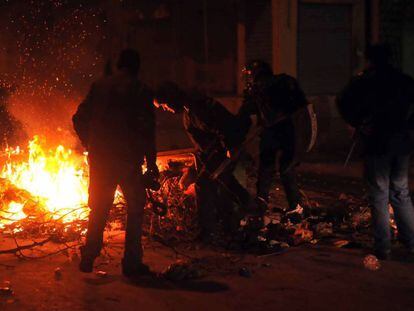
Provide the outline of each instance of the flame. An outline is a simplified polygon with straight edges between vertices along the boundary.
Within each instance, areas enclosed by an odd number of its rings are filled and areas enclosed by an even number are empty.
[[[2,197],[0,205],[0,228],[5,225],[28,217],[42,215],[65,223],[77,219],[81,219],[87,216],[88,185],[86,157],[75,154],[70,150],[61,145],[53,149],[46,149],[37,135],[28,143],[28,152],[26,153],[19,147],[5,149],[7,160],[1,171],[0,193]]]
[[[90,211],[87,205],[88,197],[88,166],[86,154],[80,155],[61,145],[55,148],[46,148],[46,142],[37,135],[28,143],[27,150],[19,147],[10,147],[6,148],[0,158],[4,163],[0,172],[0,229],[4,229],[8,225],[13,225],[22,220],[29,219],[44,221],[52,220],[67,224],[77,220],[86,220]],[[161,171],[168,167],[168,162],[172,156],[175,160],[188,157],[187,153],[185,156],[166,154],[157,158],[157,165]],[[122,191],[118,186],[114,195],[114,204],[126,204]],[[20,230],[17,225],[12,231],[16,232]],[[145,165],[142,170],[145,171]]]

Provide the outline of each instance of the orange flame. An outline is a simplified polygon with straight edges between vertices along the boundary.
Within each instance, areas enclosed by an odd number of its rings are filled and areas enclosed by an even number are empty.
[[[1,172],[0,192],[3,197],[0,204],[0,228],[5,224],[13,222],[41,212],[49,217],[67,222],[84,218],[87,214],[88,185],[87,170],[87,164],[84,157],[75,154],[70,150],[60,145],[55,149],[44,149],[37,135],[29,142],[27,155],[19,147],[6,149],[7,161]]]

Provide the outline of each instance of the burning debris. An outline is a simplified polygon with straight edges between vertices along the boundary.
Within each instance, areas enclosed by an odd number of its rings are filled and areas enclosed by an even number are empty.
[[[8,148],[0,179],[0,224],[2,235],[13,238],[16,242],[16,248],[1,251],[0,253],[10,253],[29,258],[23,251],[36,249],[50,242],[56,243],[59,247],[57,253],[73,249],[79,244],[86,231],[87,218],[89,210],[87,206],[88,172],[86,157],[75,154],[62,146],[49,150],[38,136],[30,142],[27,152],[19,148]],[[232,236],[220,229],[210,243],[231,249],[252,251],[261,254],[279,253],[291,246],[307,243],[319,243],[323,240],[330,241],[338,247],[350,247],[361,244],[360,238],[366,235],[369,226],[370,214],[364,200],[341,194],[338,201],[338,206],[323,207],[316,202],[306,199],[306,206],[300,208],[294,213],[285,213],[282,209],[272,208],[263,216],[247,215],[241,219],[239,228]],[[169,246],[177,245],[181,242],[194,242],[199,234],[195,188],[196,173],[192,154],[177,155],[161,156],[158,164],[160,168],[160,186],[158,191],[147,190],[148,200],[145,213],[144,230],[149,237]],[[125,204],[121,191],[117,189],[108,229],[124,228]],[[33,239],[32,243],[19,243],[18,238]]]
[[[49,242],[57,243],[65,246],[62,250],[78,245],[86,230],[87,218],[89,211],[87,206],[88,192],[88,168],[86,157],[77,155],[60,145],[55,149],[47,149],[39,137],[35,137],[30,143],[27,152],[19,148],[6,148],[5,153],[5,160],[0,177],[0,226],[3,235],[13,238],[16,242],[16,248],[1,251],[0,253],[14,253],[24,257],[23,251],[39,247]],[[146,224],[148,234],[167,240],[194,239],[197,234],[196,223],[196,214],[194,192],[188,189],[195,187],[191,184],[187,184],[183,179],[188,179],[188,174],[184,174],[193,163],[192,157],[187,155],[174,161],[169,161],[165,168],[160,162],[161,172],[161,185],[158,191],[148,190],[148,198]],[[124,227],[125,205],[121,190],[117,190],[115,194],[114,205],[109,226],[113,228],[117,226]],[[17,238],[26,238],[41,239],[29,244],[21,245],[17,242]]]
[[[13,238],[16,243],[16,248],[2,251],[3,252],[16,253],[25,258],[22,251],[42,246],[48,242],[67,243],[79,240],[80,236],[85,232],[85,222],[87,215],[87,180],[85,171],[82,167],[83,163],[83,158],[60,146],[53,150],[45,149],[39,137],[35,137],[29,144],[27,152],[18,147],[14,148],[8,147],[5,151],[5,160],[0,177],[0,226],[3,235]],[[17,238],[29,238],[36,239],[30,244],[20,245]]]

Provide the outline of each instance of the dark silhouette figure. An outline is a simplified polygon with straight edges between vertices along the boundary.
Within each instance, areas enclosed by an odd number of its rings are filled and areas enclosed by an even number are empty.
[[[185,92],[172,82],[167,82],[160,86],[156,94],[156,105],[161,107],[165,110],[175,113],[183,112],[183,122],[185,129],[197,151],[197,159],[199,171],[199,175],[196,182],[197,202],[199,213],[199,220],[202,232],[201,236],[207,243],[217,228],[217,222],[219,218],[229,216],[225,226],[231,231],[237,229],[240,220],[234,213],[234,201],[240,210],[247,208],[250,201],[250,196],[246,189],[238,182],[233,173],[235,162],[227,167],[215,182],[211,180],[211,174],[227,159],[228,153],[240,145],[248,128],[238,121],[241,121],[217,101],[199,92]]]
[[[260,159],[257,184],[257,194],[256,201],[258,205],[266,208],[268,202],[269,192],[278,167],[281,181],[285,191],[289,206],[289,211],[300,210],[301,198],[300,191],[297,184],[295,170],[291,164],[295,154],[295,144],[294,125],[291,118],[293,113],[308,104],[305,95],[294,78],[285,74],[274,75],[270,65],[258,59],[248,64],[244,70],[246,85],[244,93],[244,100],[239,112],[240,117],[251,123],[250,116],[257,115],[258,124],[262,129],[260,136]]]
[[[131,50],[125,50],[121,52],[117,65],[118,72],[102,78],[93,84],[86,98],[80,105],[73,119],[74,127],[83,145],[89,153],[90,181],[89,194],[89,205],[91,209],[85,246],[81,250],[82,260],[79,268],[85,272],[92,272],[94,259],[99,255],[102,247],[103,233],[112,203],[117,185],[121,187],[128,205],[124,257],[122,263],[123,273],[128,276],[148,272],[148,268],[142,262],[142,252],[141,241],[143,214],[146,197],[142,171],[142,166],[145,157],[149,176],[158,178],[158,169],[156,165],[155,122],[152,93],[138,78],[140,60],[138,52]]]
[[[408,181],[409,157],[413,146],[411,136],[414,123],[413,117],[414,107],[414,83],[413,79],[394,68],[390,64],[390,48],[386,45],[371,46],[367,51],[367,68],[350,82],[339,96],[337,101],[339,110],[346,122],[355,128],[365,147],[365,176],[368,183],[369,194],[372,211],[375,242],[375,250],[378,257],[385,259],[389,257],[391,246],[390,217],[388,203],[392,205],[401,241],[414,253],[414,210],[409,194]]]

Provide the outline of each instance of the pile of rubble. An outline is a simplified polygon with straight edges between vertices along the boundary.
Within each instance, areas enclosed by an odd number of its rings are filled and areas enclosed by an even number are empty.
[[[314,201],[307,200],[303,207],[299,206],[294,212],[287,212],[275,207],[271,208],[263,217],[249,216],[243,219],[238,234],[237,241],[242,248],[262,252],[277,252],[292,246],[308,243],[314,244],[327,242],[339,247],[363,247],[367,240],[370,224],[371,214],[366,202],[362,199],[358,199],[354,197],[341,194],[334,206],[324,207]]]

